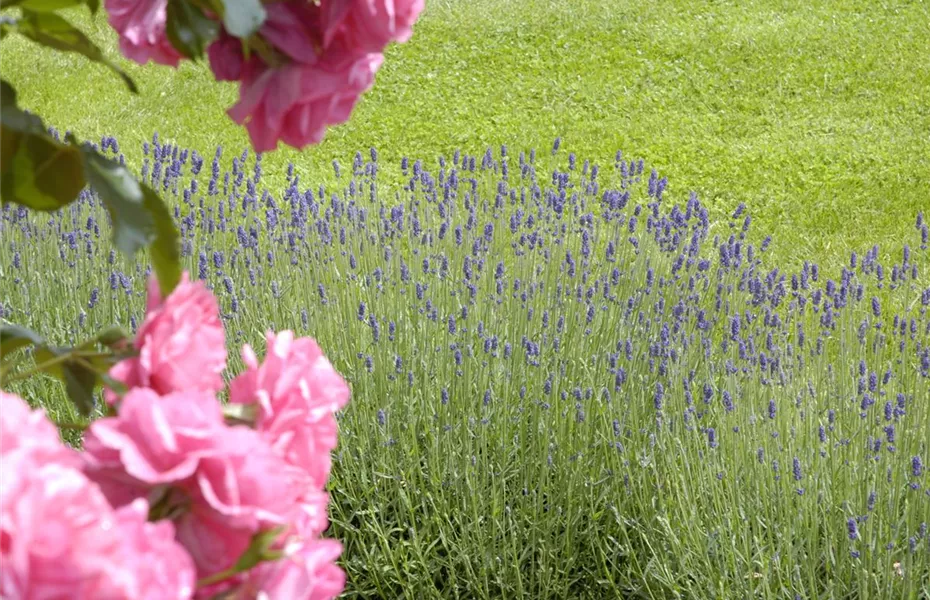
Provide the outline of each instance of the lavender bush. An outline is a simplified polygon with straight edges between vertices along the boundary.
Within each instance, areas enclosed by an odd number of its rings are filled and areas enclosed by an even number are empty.
[[[795,272],[780,267],[765,253],[770,239],[756,239],[743,206],[726,222],[712,222],[696,195],[674,206],[666,197],[667,180],[619,153],[605,166],[582,161],[555,144],[550,152],[462,154],[384,167],[373,150],[334,170],[335,188],[303,181],[289,168],[283,189],[266,189],[259,156],[202,155],[157,140],[145,145],[142,178],[174,203],[186,268],[208,282],[220,298],[231,346],[260,340],[265,329],[311,330],[353,386],[353,402],[341,418],[332,494],[333,534],[344,540],[349,595],[390,597],[915,598],[930,596],[930,295],[927,221],[916,214],[913,238],[900,257],[883,256],[878,246],[852,257],[841,273],[824,273],[813,260]],[[3,315],[70,342],[105,324],[141,320],[146,265],[128,263],[110,250],[106,212],[88,191],[78,204],[47,217],[5,206],[0,223]],[[70,418],[63,394],[50,380],[28,393],[48,398],[52,414]],[[100,148],[120,158],[117,141],[106,137]],[[69,267],[70,279],[55,277],[55,263]]]

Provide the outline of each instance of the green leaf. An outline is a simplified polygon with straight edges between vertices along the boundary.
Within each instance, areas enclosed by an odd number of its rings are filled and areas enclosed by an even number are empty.
[[[108,67],[119,75],[132,93],[138,93],[137,87],[130,77],[119,67],[107,59],[99,48],[86,36],[67,21],[55,13],[24,11],[24,18],[14,24],[6,24],[3,28],[10,28],[37,43],[57,50],[80,53],[92,61],[100,63]],[[57,0],[25,0],[51,2]]]
[[[178,235],[170,213],[165,205],[155,192],[135,179],[128,169],[117,162],[100,155],[85,145],[82,149],[86,178],[101,198],[109,211],[113,225],[115,245],[124,253],[133,254],[142,247],[150,245],[151,259],[163,294],[166,295],[172,291],[180,279],[181,273]]]
[[[89,9],[92,15],[96,15],[99,10],[100,0],[84,0]]]
[[[240,38],[248,38],[257,32],[265,20],[266,12],[259,0],[221,0],[224,7],[223,18],[223,23],[226,30],[230,35]]]
[[[129,333],[123,328],[119,326],[110,326],[102,331],[97,335],[96,340],[101,344],[108,347],[120,347],[126,344],[130,339]]]
[[[36,210],[53,211],[74,201],[85,184],[79,151],[75,147],[58,142],[46,133],[34,133],[35,126],[29,122],[28,117],[24,115],[22,119],[7,118],[11,111],[4,110],[0,123],[0,198],[5,202],[15,202]]]
[[[249,546],[238,559],[233,568],[237,572],[245,572],[261,562],[271,560],[276,560],[280,554],[270,550],[271,547],[283,531],[283,527],[277,527],[272,529],[256,533],[253,537]]]
[[[45,343],[44,339],[37,333],[27,328],[12,324],[5,323],[0,326],[0,357],[4,357],[21,348],[31,345],[35,345],[39,346]]]
[[[16,107],[16,102],[17,94],[14,88],[7,81],[0,79],[0,106],[5,106]]]
[[[37,370],[64,381],[66,391],[70,399],[81,415],[88,416],[93,410],[95,404],[93,393],[100,380],[112,366],[114,361],[110,357],[102,356],[77,356],[74,348],[58,348],[47,346],[41,346],[36,349],[34,356]]]
[[[33,357],[36,364],[36,370],[47,374],[59,379],[63,379],[64,375],[62,368],[62,361],[55,359],[60,359],[68,350],[54,348],[44,345],[37,346],[33,354]],[[52,363],[47,365],[45,363]]]
[[[206,47],[215,39],[219,32],[218,24],[207,17],[199,7],[185,0],[168,0],[167,9],[166,34],[173,47],[182,55],[191,59],[196,59],[202,56]]]
[[[167,297],[174,289],[181,279],[182,270],[180,263],[180,243],[178,233],[171,215],[167,207],[157,194],[147,186],[143,186],[143,191],[145,195],[145,206],[153,218],[155,229],[155,237],[149,247],[151,261],[158,280],[162,297]]]
[[[86,416],[90,415],[94,408],[95,404],[93,393],[98,381],[97,373],[78,362],[72,361],[67,361],[61,366],[67,394],[81,415]]]
[[[120,251],[131,255],[154,239],[154,222],[145,207],[145,198],[141,185],[127,168],[114,161],[100,155],[87,145],[81,147],[84,163],[84,172],[88,182],[100,196],[107,208],[113,221],[114,243]]]

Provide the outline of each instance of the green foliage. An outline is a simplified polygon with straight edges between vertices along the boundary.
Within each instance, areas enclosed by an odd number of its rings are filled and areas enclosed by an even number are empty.
[[[196,60],[202,57],[207,46],[215,39],[219,32],[217,23],[205,15],[201,8],[185,0],[168,0],[167,9],[166,35],[173,46],[185,57]]]
[[[246,38],[256,33],[266,18],[266,12],[259,0],[223,0],[221,3],[223,24],[228,34],[241,38]]]
[[[178,235],[167,208],[153,190],[137,181],[124,165],[103,156],[87,145],[79,146],[73,137],[63,144],[47,133],[40,119],[17,108],[15,91],[6,82],[2,82],[3,103],[2,114],[2,153],[0,157],[0,190],[3,202],[14,202],[36,210],[53,211],[72,203],[88,182],[99,193],[114,223],[114,245],[124,253],[133,254],[147,246],[151,246],[153,264],[163,293],[169,293],[180,279]]]
[[[124,165],[103,156],[90,146],[81,144],[70,133],[63,142],[51,135],[40,118],[18,106],[16,89],[5,80],[0,80],[0,198],[3,204],[15,203],[37,211],[53,212],[72,204],[89,183],[98,193],[108,211],[113,227],[114,245],[129,256],[146,247],[151,247],[151,260],[163,294],[169,294],[180,279],[178,235],[168,209],[154,191],[139,182]],[[5,322],[0,327],[0,376],[6,384],[45,373],[62,381],[67,395],[81,417],[89,417],[95,409],[95,389],[105,383],[118,392],[122,386],[109,377],[108,372],[117,361],[129,355],[125,332],[109,327],[95,338],[76,347],[61,347],[48,343],[38,333]],[[96,44],[55,11],[82,4],[72,0],[24,0],[5,4],[3,8],[15,6],[21,11],[21,19],[3,19],[0,29],[4,41],[12,31],[48,49],[79,54],[91,61],[103,64],[120,75],[131,92],[138,91],[132,79],[105,56]],[[34,367],[20,371],[22,351],[29,349]],[[99,3],[95,0],[87,3],[92,13],[96,13]]]
[[[138,182],[126,167],[111,159],[104,157],[85,146],[81,150],[83,156],[86,179],[102,198],[114,223],[114,245],[124,253],[133,254],[143,247],[151,245],[152,261],[163,294],[167,295],[180,280],[179,249],[178,234],[167,208],[155,193],[147,186]]]
[[[43,337],[27,328],[15,325],[3,324],[0,328],[0,358],[7,358],[8,356],[21,348],[31,345],[40,345],[44,344]]]
[[[116,327],[107,327],[92,339],[72,348],[59,347],[49,343],[37,333],[21,326],[4,323],[0,325],[0,375],[6,384],[27,379],[39,373],[49,375],[63,382],[66,394],[81,416],[88,417],[95,409],[94,391],[104,383],[115,384],[108,375],[109,370],[119,361],[133,354],[126,331]],[[17,371],[22,363],[23,354],[17,351],[31,349],[33,367]],[[97,346],[102,346],[106,349],[102,351]]]

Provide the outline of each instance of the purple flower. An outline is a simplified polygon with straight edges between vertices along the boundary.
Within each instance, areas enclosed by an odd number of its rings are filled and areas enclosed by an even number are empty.
[[[848,536],[850,540],[855,541],[859,536],[857,524],[855,519],[849,517],[847,524]]]
[[[911,469],[913,477],[921,477],[924,468],[921,457],[918,455],[914,455],[911,460]]]
[[[724,389],[722,396],[723,403],[725,408],[726,412],[732,412],[735,408],[730,393]]]
[[[198,259],[198,278],[201,280],[207,280],[207,257],[205,251],[200,251]]]

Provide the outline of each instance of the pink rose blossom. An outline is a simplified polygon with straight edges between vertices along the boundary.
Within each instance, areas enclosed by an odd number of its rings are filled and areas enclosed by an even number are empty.
[[[217,81],[237,81],[241,76],[244,60],[242,45],[240,40],[228,34],[222,29],[218,38],[208,47],[207,52],[210,67]]]
[[[340,595],[345,587],[345,573],[335,563],[341,553],[342,547],[338,541],[329,539],[312,539],[298,544],[296,548],[292,549],[282,558],[276,561],[261,564],[254,568],[233,598],[242,600],[260,597],[294,600],[330,600]]]
[[[353,0],[349,9],[333,6],[345,4],[339,1],[328,3],[332,8],[324,9],[324,44],[328,45],[338,37],[344,37],[347,44],[362,51],[379,52],[390,42],[405,42],[411,37],[413,25],[424,8],[424,0]]]
[[[193,559],[199,579],[222,571],[232,566],[248,548],[255,531],[247,528],[231,528],[222,515],[218,514],[205,504],[195,503],[190,506],[187,511],[176,520],[177,540],[187,551]]]
[[[261,36],[276,49],[294,61],[306,64],[316,64],[323,52],[320,24],[320,12],[322,7],[304,0],[289,0],[266,5],[267,17],[260,30]],[[337,2],[334,4],[347,4],[344,2]]]
[[[195,478],[197,488],[195,498],[202,499],[204,503],[223,516],[230,527],[243,527],[255,531],[262,525],[284,525],[297,515],[297,501],[307,484],[305,476],[301,471],[285,462],[256,431],[241,426],[225,428],[217,438],[213,452],[202,459]]]
[[[150,486],[175,483],[192,477],[203,459],[217,452],[217,441],[226,428],[219,402],[210,392],[180,392],[162,396],[147,388],[134,388],[123,398],[118,416],[99,419],[92,423],[85,436],[83,455],[89,475],[101,483],[101,487],[114,504],[119,505],[145,492]]]
[[[154,62],[175,67],[179,64],[181,56],[168,40],[166,34],[167,0],[105,0],[105,7],[109,18],[109,22],[119,35],[120,50],[126,57],[141,64],[146,64],[150,59]]]
[[[60,440],[57,428],[48,419],[43,410],[31,410],[24,400],[13,394],[0,391],[0,453],[5,461],[13,460],[13,455],[28,458],[42,464],[49,462],[58,462],[67,466],[78,466],[80,462],[79,454],[63,445]]]
[[[212,394],[205,392],[181,392],[160,396],[150,389],[137,388],[130,391],[121,402],[118,416],[100,419],[91,424],[85,439],[85,469],[114,505],[120,506],[139,498],[155,499],[165,494],[183,513],[178,522],[178,538],[191,554],[202,577],[231,566],[248,545],[252,536],[262,528],[285,525],[305,515],[308,508],[297,502],[309,493],[311,482],[305,473],[279,456],[260,433],[244,427],[230,427],[224,422],[220,404]]]
[[[253,535],[260,530],[285,525],[301,516],[301,506],[298,501],[310,484],[305,475],[276,455],[258,433],[244,427],[228,427],[218,438],[215,452],[202,460],[195,477],[183,485],[192,500],[191,512],[179,521],[179,538],[194,558],[202,577],[227,568],[235,562],[248,545]]]
[[[294,332],[286,331],[276,334],[267,333],[267,354],[261,366],[249,345],[243,348],[242,357],[248,369],[230,383],[230,403],[255,403],[260,407],[256,427],[285,459],[308,474],[314,486],[320,489],[324,486],[330,470],[330,451],[335,448],[337,440],[337,425],[333,414],[346,405],[350,392],[344,380],[335,370],[314,340],[307,338],[294,339]]]
[[[78,470],[64,465],[27,460],[11,463],[3,456],[3,490],[0,498],[0,597],[14,599],[76,599],[80,600],[189,598],[194,590],[194,571],[191,559],[174,540],[174,529],[170,522],[147,523],[148,504],[143,500],[115,512],[97,486]]]
[[[223,388],[222,374],[226,361],[225,338],[216,297],[200,282],[191,282],[186,272],[180,283],[166,299],[162,300],[155,278],[150,279],[147,315],[135,339],[135,346],[139,353],[138,357],[122,361],[112,368],[110,375],[130,387],[147,387],[162,395],[177,391],[190,391],[199,390],[215,392]],[[109,402],[116,402],[112,393],[106,397]]]
[[[195,582],[195,570],[191,556],[175,541],[175,528],[169,520],[147,522],[149,507],[145,500],[137,500],[116,511],[119,535],[122,543],[122,563],[128,564],[134,586],[132,597],[159,600],[165,598],[187,597],[192,594]]]
[[[279,140],[298,149],[322,140],[327,126],[344,122],[349,116],[360,95],[372,85],[375,73],[382,63],[383,57],[379,54],[366,54],[337,68],[323,60],[314,65],[292,63],[276,68],[269,68],[256,61],[245,65],[240,86],[240,99],[228,112],[235,122],[246,126],[255,150],[261,152],[274,150]]]

